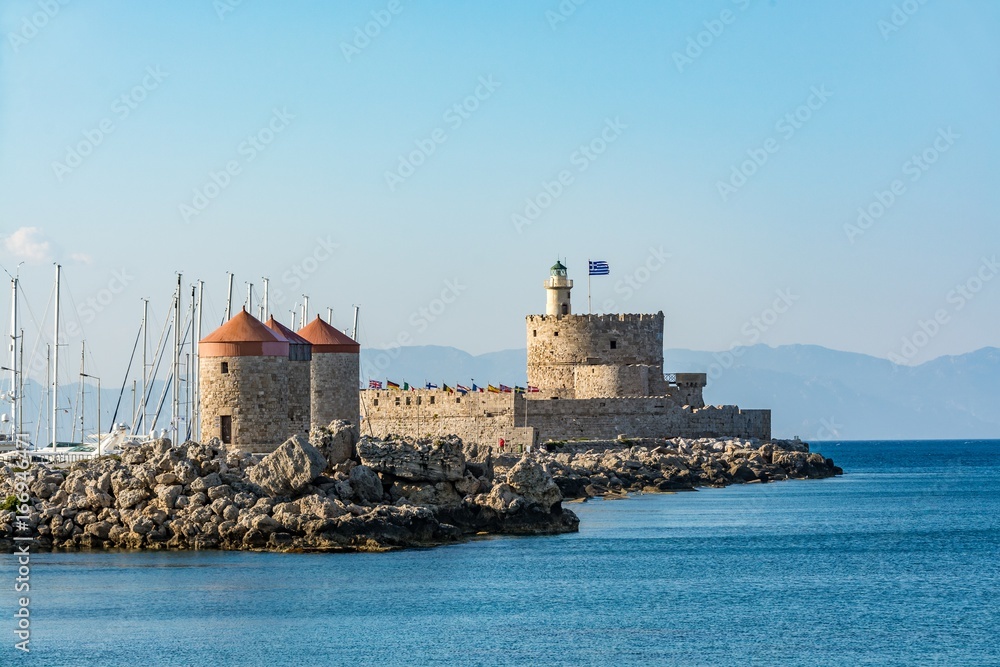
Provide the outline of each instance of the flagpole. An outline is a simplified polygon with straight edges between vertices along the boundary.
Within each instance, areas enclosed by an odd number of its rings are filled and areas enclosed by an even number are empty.
[[[588,314],[592,314],[591,301],[591,290],[590,261],[591,261],[588,257]]]

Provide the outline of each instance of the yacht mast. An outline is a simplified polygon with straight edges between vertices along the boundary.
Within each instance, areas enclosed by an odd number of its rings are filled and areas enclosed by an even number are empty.
[[[228,288],[226,306],[226,316],[225,320],[223,324],[230,319],[232,315],[231,312],[232,299],[233,287],[233,282],[234,276],[231,272],[227,272],[228,276]]]
[[[195,380],[194,385],[195,390],[193,403],[194,407],[194,414],[192,426],[192,438],[200,442],[201,435],[200,432],[200,340],[202,336],[203,303],[204,291],[204,281],[198,280],[198,302],[196,324],[196,334],[194,337],[194,376]]]
[[[51,407],[52,413],[51,434],[52,448],[56,449],[57,435],[58,390],[58,363],[60,312],[60,291],[61,265],[57,264],[56,265],[54,334],[51,394],[52,403]]]
[[[195,344],[196,339],[195,332],[196,300],[197,288],[196,284],[191,285],[191,297],[189,310],[189,314],[191,337],[189,348],[186,358],[186,373],[187,379],[186,394],[186,401],[187,405],[186,410],[185,439],[193,438],[194,434],[192,420],[194,412],[194,383],[195,372],[191,362],[195,359]]]
[[[11,416],[12,424],[12,440],[16,440],[20,432],[20,428],[17,417],[20,403],[20,392],[17,360],[17,296],[18,280],[16,276],[11,278],[12,292],[11,339],[10,351],[11,355],[10,363],[12,404]]]
[[[142,326],[142,393],[139,405],[140,415],[132,430],[133,435],[138,434],[139,424],[144,429],[148,428],[146,417],[147,393],[147,377],[148,369],[147,358],[148,336],[148,298],[141,299],[143,303]],[[133,419],[135,419],[135,412],[133,412]]]
[[[270,317],[269,309],[268,296],[268,287],[269,279],[262,277],[263,285],[262,315],[261,320],[265,322],[265,319]]]
[[[354,309],[354,318],[353,323],[352,338],[356,341],[358,341],[358,330],[359,310],[359,306],[355,304]]]
[[[18,367],[20,370],[20,375],[18,391],[17,412],[18,431],[19,437],[23,432],[23,399],[25,382],[23,369],[24,367],[23,361],[24,341],[24,329],[20,328],[19,353],[19,358]]]
[[[180,394],[179,389],[179,369],[180,327],[181,288],[182,276],[178,272],[174,303],[174,332],[172,366],[173,377],[172,382],[171,427],[171,442],[175,447],[177,443],[179,410],[178,410]]]

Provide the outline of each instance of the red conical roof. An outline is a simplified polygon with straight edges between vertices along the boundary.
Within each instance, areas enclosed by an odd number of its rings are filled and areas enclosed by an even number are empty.
[[[272,315],[265,324],[268,328],[287,339],[290,344],[311,345],[310,341],[304,338],[294,331],[285,326],[276,320]]]
[[[352,353],[356,354],[360,352],[360,345],[348,336],[324,321],[317,314],[317,318],[299,330],[298,334],[312,344],[312,352],[317,353]]]
[[[199,355],[203,357],[242,356],[289,356],[289,342],[287,338],[269,328],[248,313],[244,309],[199,342]]]

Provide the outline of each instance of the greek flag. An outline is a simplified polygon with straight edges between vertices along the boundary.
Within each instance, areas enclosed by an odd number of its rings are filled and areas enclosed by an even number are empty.
[[[589,261],[589,276],[602,275],[609,275],[609,264],[605,261]]]

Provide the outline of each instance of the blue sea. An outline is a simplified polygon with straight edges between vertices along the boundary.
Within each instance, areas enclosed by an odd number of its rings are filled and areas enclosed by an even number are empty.
[[[826,442],[813,446],[847,471],[843,477],[569,504],[582,520],[579,534],[553,537],[493,538],[440,548],[381,554],[131,553],[36,554],[31,558],[31,654],[14,650],[14,557],[0,554],[0,619],[0,665],[224,665],[810,665],[1000,665],[1000,442],[952,442]]]

